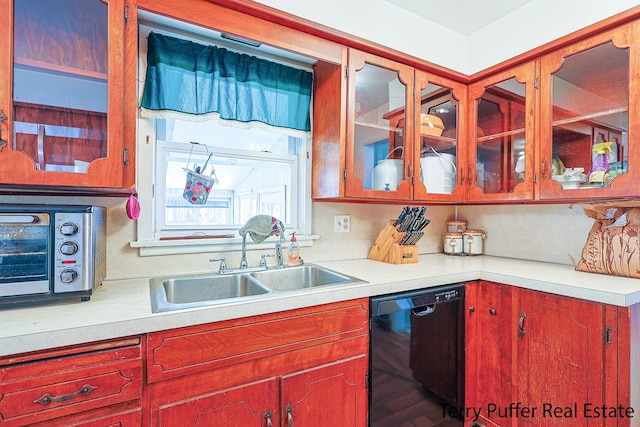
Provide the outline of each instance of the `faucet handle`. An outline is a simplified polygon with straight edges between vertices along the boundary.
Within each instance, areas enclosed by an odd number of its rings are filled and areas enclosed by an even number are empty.
[[[261,257],[259,266],[267,268],[266,257],[273,257],[276,255],[272,254],[262,254]]]
[[[225,257],[220,257],[222,258],[211,258],[210,257],[209,262],[213,262],[220,261],[220,265],[219,268],[218,273],[221,274],[225,272],[227,268],[225,260]]]

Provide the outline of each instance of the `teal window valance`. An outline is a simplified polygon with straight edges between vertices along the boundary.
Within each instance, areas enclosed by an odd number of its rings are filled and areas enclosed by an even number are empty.
[[[310,112],[312,88],[312,73],[245,54],[241,54],[216,46],[200,44],[151,32],[148,38],[147,70],[141,106],[143,116],[155,118],[177,118],[194,121],[217,119],[230,120],[247,123],[254,122],[306,132],[310,131]]]

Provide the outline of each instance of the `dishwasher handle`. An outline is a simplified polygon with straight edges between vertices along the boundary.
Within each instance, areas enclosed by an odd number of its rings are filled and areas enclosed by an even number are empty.
[[[419,317],[428,315],[436,311],[436,304],[429,304],[429,305],[422,307],[412,308],[412,312],[415,316],[419,316]]]

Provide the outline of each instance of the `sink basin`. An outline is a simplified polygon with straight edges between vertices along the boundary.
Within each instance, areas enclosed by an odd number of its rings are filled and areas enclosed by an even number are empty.
[[[251,276],[271,290],[276,291],[288,291],[314,287],[354,282],[360,280],[324,268],[313,265],[303,265],[305,266],[291,267],[280,269],[267,270],[251,273]]]
[[[151,279],[152,312],[172,310],[183,308],[198,307],[225,300],[250,297],[265,294],[269,291],[249,275],[245,274],[219,275],[205,275],[189,276]]]
[[[158,312],[209,306],[232,301],[256,299],[274,292],[294,291],[313,287],[363,282],[359,279],[314,265],[305,265],[280,269],[253,271],[236,271],[226,274],[207,274],[152,278],[150,282],[152,312]]]

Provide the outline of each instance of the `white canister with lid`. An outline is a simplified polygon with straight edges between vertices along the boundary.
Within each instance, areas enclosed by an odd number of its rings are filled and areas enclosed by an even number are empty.
[[[478,255],[483,253],[483,241],[485,237],[485,233],[481,230],[477,230],[467,229],[462,233],[463,239],[463,252],[469,254],[474,255]]]
[[[465,231],[467,227],[467,221],[461,220],[450,220],[446,222],[447,226],[447,232],[452,233],[461,233]]]
[[[462,233],[454,232],[448,232],[444,234],[443,240],[444,242],[443,248],[445,254],[459,254],[463,253],[463,237]]]

